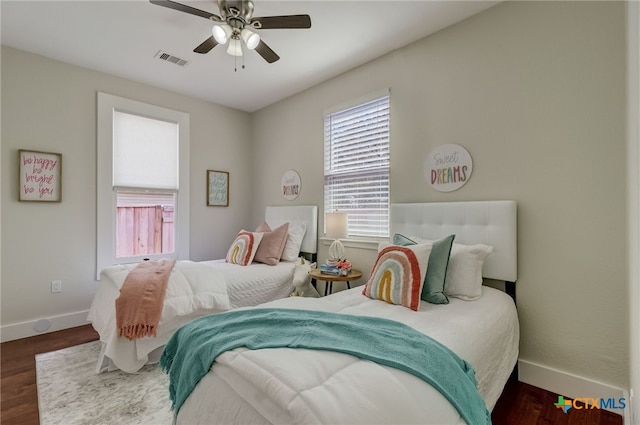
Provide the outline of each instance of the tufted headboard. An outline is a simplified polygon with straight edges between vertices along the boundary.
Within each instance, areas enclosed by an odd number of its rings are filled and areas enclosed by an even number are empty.
[[[313,254],[317,254],[318,224],[318,207],[314,205],[309,206],[267,206],[265,209],[265,220],[271,228],[275,228],[287,222],[301,221],[306,223],[306,230],[300,250],[304,253]]]
[[[390,204],[390,234],[400,233],[408,237],[415,236],[426,239],[437,239],[452,234],[456,235],[454,242],[468,245],[481,243],[492,246],[494,250],[485,260],[482,276],[491,279],[513,282],[517,281],[517,207],[515,201],[473,201],[467,202],[406,203]]]

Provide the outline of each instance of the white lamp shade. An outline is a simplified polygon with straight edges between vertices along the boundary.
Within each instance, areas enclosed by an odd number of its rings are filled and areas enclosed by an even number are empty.
[[[232,33],[232,28],[227,24],[221,24],[219,25],[214,25],[212,28],[212,34],[215,40],[220,44],[225,44],[229,39]]]
[[[246,45],[248,49],[252,50],[256,48],[260,41],[260,36],[256,33],[246,28],[244,28],[241,32],[241,36]]]
[[[348,230],[347,213],[341,212],[332,212],[330,213],[326,213],[325,216],[326,235],[328,238],[337,239],[346,238],[348,234]]]
[[[231,39],[229,42],[228,48],[227,49],[227,53],[233,56],[241,56],[243,55],[241,46],[242,42],[238,39]]]

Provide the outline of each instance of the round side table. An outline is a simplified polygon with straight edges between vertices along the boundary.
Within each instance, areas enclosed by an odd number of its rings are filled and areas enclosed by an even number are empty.
[[[333,282],[346,282],[348,288],[350,289],[350,283],[352,280],[356,280],[362,277],[362,272],[357,270],[353,269],[345,276],[332,275],[326,274],[321,273],[320,269],[312,269],[309,273],[310,276],[315,279],[325,281],[325,296],[332,293],[333,286]]]

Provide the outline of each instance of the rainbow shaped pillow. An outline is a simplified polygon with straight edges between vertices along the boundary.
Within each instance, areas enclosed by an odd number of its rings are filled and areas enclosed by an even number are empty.
[[[257,232],[250,232],[243,230],[241,230],[233,242],[228,251],[226,257],[226,262],[246,266],[252,262],[259,245],[263,237],[263,233]]]
[[[385,301],[391,304],[400,305],[417,311],[420,304],[422,289],[426,272],[426,268],[432,247],[432,244],[426,244],[407,246],[394,245],[382,242],[379,246],[378,256],[375,262],[369,278],[364,287],[363,294],[370,298]]]

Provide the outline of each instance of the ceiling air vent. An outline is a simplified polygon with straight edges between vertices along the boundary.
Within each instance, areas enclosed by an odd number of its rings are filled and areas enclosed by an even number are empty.
[[[170,62],[183,67],[184,66],[188,64],[188,61],[169,54],[161,50],[159,50],[154,57],[156,57],[162,60]]]

